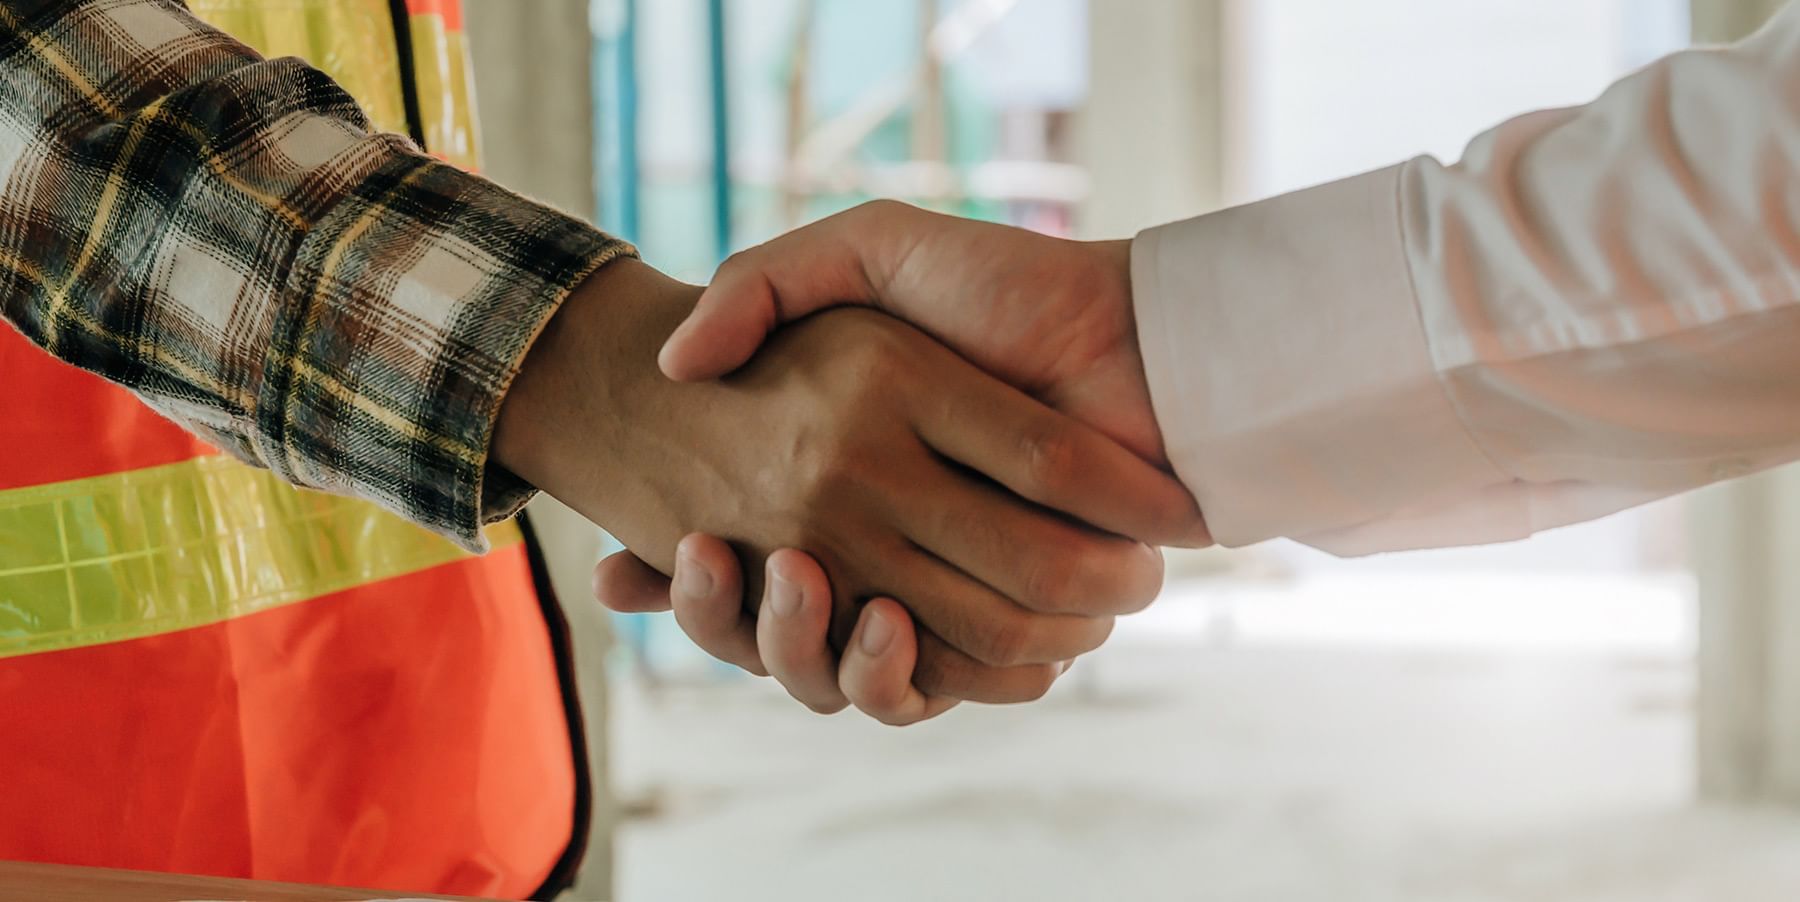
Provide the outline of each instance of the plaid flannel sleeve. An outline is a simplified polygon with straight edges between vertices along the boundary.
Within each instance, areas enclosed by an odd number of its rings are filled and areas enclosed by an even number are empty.
[[[477,549],[481,524],[514,513],[532,490],[487,460],[499,404],[531,343],[570,290],[596,268],[632,250],[588,226],[424,155],[404,137],[375,133],[354,101],[326,76],[294,59],[266,60],[191,16],[177,0],[0,0],[0,314],[26,337],[62,359],[127,386],[155,408],[235,455],[302,486],[367,498]]]

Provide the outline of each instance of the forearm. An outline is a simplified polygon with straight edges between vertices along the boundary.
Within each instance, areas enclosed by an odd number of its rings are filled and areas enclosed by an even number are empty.
[[[650,425],[702,418],[704,410],[677,406],[668,395],[673,386],[656,368],[655,355],[661,343],[692,308],[700,289],[681,283],[636,260],[623,260],[593,275],[576,288],[533,346],[500,411],[492,449],[496,464],[552,495],[629,543],[639,536],[681,536],[690,524],[681,523],[663,503],[644,461],[666,453],[652,446],[659,435]],[[672,567],[673,544],[649,541],[632,545],[665,571]],[[688,477],[695,495],[708,494],[693,475]],[[683,456],[681,448],[667,448],[665,462]],[[705,395],[704,389],[681,394]]]
[[[477,544],[480,522],[509,512],[524,500],[523,488],[488,477],[488,449],[497,408],[530,343],[576,282],[628,248],[587,227],[419,153],[404,137],[374,133],[354,101],[326,77],[296,60],[265,60],[193,18],[173,0],[98,3],[59,0],[0,5],[0,315],[48,352],[130,387],[154,407],[225,449],[300,485],[370,498],[434,529]]]
[[[1283,534],[1346,553],[1514,538],[1800,457],[1800,312],[1800,209],[1793,204],[1799,170],[1800,14],[1790,9],[1772,29],[1737,47],[1676,54],[1621,82],[1591,106],[1522,116],[1477,139],[1455,167],[1428,159],[1150,233],[1140,238],[1135,275],[1153,388],[1176,464],[1200,499],[1216,535],[1235,545]]]

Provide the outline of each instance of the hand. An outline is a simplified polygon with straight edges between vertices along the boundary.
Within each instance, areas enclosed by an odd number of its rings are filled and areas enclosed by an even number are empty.
[[[847,642],[860,598],[903,596],[920,627],[916,684],[935,693],[990,702],[1039,697],[1065,660],[1098,646],[1110,629],[1112,615],[1148,604],[1160,585],[1160,555],[1144,545],[1077,525],[1025,501],[1068,513],[1112,532],[1158,535],[1179,531],[1192,509],[1179,484],[1093,431],[1055,413],[983,374],[923,335],[882,316],[838,313],[785,330],[754,363],[726,381],[687,385],[669,382],[657,372],[652,350],[691,309],[697,292],[630,261],[611,265],[568,302],[535,346],[501,413],[494,449],[501,463],[590,517],[663,572],[672,570],[677,539],[694,531],[723,536],[757,565],[779,547],[806,548],[833,574],[833,644]]]
[[[931,212],[894,201],[875,201],[815,223],[734,256],[722,266],[691,317],[672,336],[660,355],[661,366],[670,377],[685,381],[712,379],[745,364],[775,327],[832,306],[868,305],[910,322],[988,372],[1069,415],[1090,424],[1151,462],[1166,463],[1161,436],[1152,408],[1132,308],[1129,241],[1081,242]],[[1197,510],[1187,532],[1168,544],[1208,544]]]
[[[661,354],[662,367],[675,378],[708,378],[743,363],[775,326],[833,304],[870,304],[912,321],[986,369],[1096,427],[1152,461],[1164,456],[1138,349],[1129,284],[1129,242],[1075,243],[1006,227],[943,216],[893,202],[875,202],[800,230],[728,260],[694,315],[677,332]],[[597,596],[620,610],[687,609],[705,607],[624,553],[603,563],[596,573]],[[684,629],[711,653],[760,673],[756,639],[763,637],[763,659],[787,647],[817,644],[790,621],[775,632],[778,648],[747,617],[732,630],[695,631],[691,612],[683,621]],[[828,660],[797,685],[790,673],[776,675],[799,699],[818,709],[833,695],[817,688],[831,668]],[[1170,544],[1206,544],[1209,540],[1196,510],[1191,535]],[[892,683],[884,688],[891,696],[903,687]]]
[[[832,604],[830,583],[814,559],[795,550],[780,550],[768,558],[764,597],[754,621],[744,615],[740,566],[728,546],[718,539],[693,534],[680,543],[673,584],[626,552],[610,557],[595,569],[596,592],[620,612],[634,613],[673,610],[680,626],[704,649],[759,676],[773,675],[794,697],[819,714],[833,714],[852,704],[872,718],[891,725],[907,725],[936,717],[958,704],[952,697],[926,695],[911,683],[918,649],[912,618],[899,603],[883,597],[867,603],[841,659],[827,639]]]

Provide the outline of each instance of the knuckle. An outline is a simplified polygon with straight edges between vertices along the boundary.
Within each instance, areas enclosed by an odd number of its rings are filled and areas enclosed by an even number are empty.
[[[714,278],[715,282],[731,281],[757,271],[757,248],[751,248],[734,253],[725,259],[718,267]]]
[[[816,506],[842,500],[843,493],[868,480],[878,461],[868,441],[853,429],[814,423],[804,425],[782,439],[781,451],[787,465],[760,470],[761,491],[771,497],[799,497],[814,513]]]
[[[851,386],[861,393],[884,392],[890,389],[894,380],[908,374],[909,357],[905,352],[906,344],[901,334],[887,323],[883,315],[864,311],[847,311],[840,321],[853,318],[860,321],[854,341],[843,350],[844,384]]]
[[[948,503],[923,506],[918,511],[909,510],[907,514],[918,519],[919,527],[924,534],[954,542],[970,557],[976,569],[1010,567],[1015,565],[1017,535],[1008,529],[1008,525],[997,518],[986,516],[969,505]]]
[[[1090,615],[1134,613],[1149,605],[1160,592],[1163,577],[1160,553],[1146,552],[1134,543],[1112,542],[1083,556],[1080,564],[1070,576],[1071,589],[1063,599],[1065,612]]]
[[[844,710],[848,703],[840,701],[822,702],[814,700],[812,701],[801,699],[803,705],[816,715],[825,716],[833,716]]]
[[[1028,617],[1010,616],[979,632],[976,648],[971,650],[977,660],[992,667],[1004,668],[1018,666],[1027,663],[1035,638],[1034,621]]]
[[[1026,433],[1022,441],[1021,458],[1025,463],[1025,474],[1029,490],[1044,496],[1055,497],[1072,482],[1078,465],[1077,456],[1078,451],[1074,435],[1065,429],[1054,427],[1041,427]]]
[[[1160,503],[1153,527],[1158,530],[1160,543],[1181,547],[1204,548],[1213,543],[1204,519],[1193,497],[1184,491],[1168,493],[1167,499]]]
[[[1166,576],[1165,566],[1160,551],[1153,551],[1144,562],[1137,565],[1137,576],[1125,594],[1125,603],[1121,613],[1138,613],[1149,607],[1161,594]],[[1130,568],[1121,568],[1126,572],[1130,572]]]
[[[865,672],[845,687],[846,701],[862,715],[885,724],[893,725],[894,719],[905,716],[903,701],[912,681],[917,681],[917,672],[907,675],[908,683],[896,685],[893,675],[879,676]]]
[[[746,640],[754,641],[741,633],[736,610],[709,609],[684,615],[678,607],[676,619],[678,625],[695,645],[716,659],[737,665],[754,673],[763,666],[760,657],[753,651],[744,651],[742,647]]]
[[[1171,535],[1187,535],[1203,529],[1203,524],[1196,504],[1191,494],[1183,489],[1175,489],[1162,494],[1161,509],[1158,516],[1165,531]]]
[[[860,215],[867,218],[887,218],[907,210],[909,205],[890,198],[878,198],[858,205],[854,210]]]
[[[813,375],[816,401],[829,409],[842,413],[853,413],[879,393],[894,377],[896,362],[876,330],[860,330],[854,321],[857,310],[834,311],[832,322],[843,341]],[[810,321],[799,324],[799,328],[810,328],[816,324]]]
[[[1112,631],[1115,618],[1109,615],[1092,616],[1058,615],[1052,618],[1039,618],[1041,638],[1016,658],[1013,666],[1036,665],[1065,660],[1094,651],[1104,644]]]
[[[914,668],[913,685],[927,696],[943,696],[955,698],[965,698],[970,684],[968,671],[951,663],[949,656],[929,647],[922,647]],[[871,699],[869,707],[879,709],[888,706],[881,704],[886,699]]]
[[[1049,693],[1060,675],[1060,669],[1054,665],[1039,665],[1031,668],[1020,679],[1019,702],[1033,702],[1041,700]]]
[[[843,510],[847,499],[862,493],[866,487],[876,482],[878,468],[872,466],[868,450],[846,444],[834,442],[806,467],[802,477],[805,481],[803,508],[810,522],[827,522],[833,513]],[[811,547],[796,542],[793,547]]]
[[[921,715],[884,711],[872,715],[876,720],[886,726],[894,728],[902,728],[914,725],[925,719]]]
[[[891,726],[901,726],[912,722],[904,706],[907,686],[887,686],[876,689],[871,689],[867,696],[860,700],[860,709],[869,716],[884,724]]]
[[[1108,617],[1096,618],[1083,648],[1075,654],[1069,655],[1066,660],[1072,660],[1082,655],[1095,651],[1105,644],[1113,632],[1116,626],[1116,617]],[[1062,672],[1059,667],[1058,674]]]
[[[1154,586],[1145,591],[1137,591],[1123,595],[1121,603],[1113,606],[1111,613],[1122,616],[1137,614],[1147,610],[1156,600],[1160,594],[1162,580],[1160,575],[1156,577]]]
[[[1081,607],[1083,599],[1077,583],[1078,567],[1069,555],[1059,553],[1045,556],[1030,566],[1024,576],[1024,590],[1027,596],[1026,601],[1036,609],[1055,612],[1068,611]]]

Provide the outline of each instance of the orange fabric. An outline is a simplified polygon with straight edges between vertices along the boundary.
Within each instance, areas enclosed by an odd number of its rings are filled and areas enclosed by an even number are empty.
[[[551,645],[522,545],[211,626],[131,641],[0,660],[0,858],[502,898],[522,898],[540,885],[571,841],[575,800],[574,761]],[[0,326],[0,385],[4,385],[5,417],[0,422],[0,490],[113,474],[219,453],[148,408],[127,391],[52,358],[7,326]]]
[[[413,15],[438,15],[443,19],[447,30],[454,31],[463,31],[463,21],[461,0],[407,0],[408,12]]]
[[[545,879],[572,834],[574,777],[567,725],[557,692],[550,638],[535,606],[516,603],[530,574],[522,547],[468,560],[213,626],[139,640],[0,660],[0,778],[6,786],[0,820],[0,858],[508,898],[522,898]]]
[[[175,463],[219,452],[147,407],[128,391],[53,357],[30,343],[9,325],[0,324],[0,382],[4,395],[4,441],[0,441],[0,490],[73,480]]]

